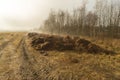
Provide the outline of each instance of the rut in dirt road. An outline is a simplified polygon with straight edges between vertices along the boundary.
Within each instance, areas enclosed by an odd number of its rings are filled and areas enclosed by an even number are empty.
[[[5,49],[3,48],[7,48],[6,47],[10,42],[14,41],[14,38],[9,39],[11,40],[5,42],[1,45],[0,46],[0,58],[2,56],[3,52],[1,52]]]
[[[16,45],[18,44],[21,37],[18,37],[18,35],[14,35],[16,36],[12,36],[10,40],[9,37],[5,39],[9,39],[9,41],[5,41],[3,42],[5,43],[1,44],[0,49],[0,73],[1,71],[0,76],[0,80],[18,80],[16,76],[17,76],[17,74],[19,66],[19,55],[16,51]]]
[[[21,79],[19,80],[39,80],[38,77],[37,71],[35,71],[35,70],[32,65],[34,65],[32,64],[36,61],[33,62],[30,57],[32,57],[30,54],[30,53],[27,48],[25,41],[25,37],[24,36],[20,42],[20,46],[19,47],[21,54],[21,58],[20,62],[21,60],[19,73],[21,77]]]
[[[25,42],[25,40],[26,36],[22,35],[20,37],[14,36],[10,39],[9,40],[9,41],[4,42],[0,47],[0,72],[1,72],[0,75],[0,80],[42,80],[39,77],[38,72],[39,71],[35,70],[34,65],[36,64],[36,60],[33,56],[33,53],[29,53],[31,52],[29,51]]]

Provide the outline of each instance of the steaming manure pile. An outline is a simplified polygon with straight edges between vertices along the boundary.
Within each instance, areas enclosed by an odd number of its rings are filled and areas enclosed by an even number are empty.
[[[90,42],[90,41],[83,39],[82,39],[78,37],[65,36],[53,35],[44,34],[36,33],[28,33],[28,37],[30,41],[30,45],[36,50],[40,51],[42,50],[47,51],[56,50],[60,51],[67,50],[71,50],[83,52],[94,53],[107,53],[105,54],[113,53],[113,52],[102,48],[99,46]]]

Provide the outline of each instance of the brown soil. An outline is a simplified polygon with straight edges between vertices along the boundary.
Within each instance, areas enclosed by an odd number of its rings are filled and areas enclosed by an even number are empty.
[[[28,33],[28,36],[27,34],[29,41],[30,39],[30,43],[33,48],[39,51],[43,50],[46,51],[56,50],[60,51],[67,50],[71,50],[83,52],[94,53],[104,53],[108,54],[110,53],[114,53],[114,52],[104,49],[97,45],[90,42],[90,41],[83,39],[82,39],[78,37],[63,36],[55,35],[42,34],[36,33]]]

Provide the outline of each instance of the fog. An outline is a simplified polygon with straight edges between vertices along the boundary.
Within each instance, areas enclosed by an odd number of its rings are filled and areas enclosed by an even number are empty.
[[[20,31],[29,30],[40,27],[40,26],[47,17],[51,9],[56,10],[60,10],[58,9],[71,11],[75,8],[77,8],[81,6],[82,5],[81,2],[83,1],[79,0],[0,0],[0,31]],[[88,4],[89,8],[88,11],[90,8],[91,10],[94,5],[94,0],[89,0]]]

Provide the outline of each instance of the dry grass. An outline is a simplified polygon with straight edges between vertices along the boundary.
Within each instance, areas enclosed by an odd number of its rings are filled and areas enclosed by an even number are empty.
[[[119,64],[120,59],[120,55],[113,56],[111,55],[99,54],[95,55],[86,53],[78,53],[69,51],[61,52],[55,51],[51,51],[53,52],[48,52],[48,56],[45,56],[41,54],[38,56],[37,56],[39,53],[37,55],[35,54],[34,54],[38,62],[38,64],[34,64],[37,66],[35,67],[39,74],[37,75],[41,75],[41,72],[43,76],[39,76],[43,79],[41,80],[89,80],[119,80],[120,74],[120,62]],[[39,68],[38,66],[39,64]]]
[[[100,45],[105,48],[111,49],[112,51],[114,47],[115,49],[113,50],[119,53],[115,55],[99,54],[83,53],[72,51],[51,51],[40,53],[40,52],[35,50],[28,44],[26,43],[29,43],[27,39],[24,40],[24,37],[23,37],[25,33],[12,33],[13,35],[8,34],[4,33],[0,33],[0,37],[4,37],[0,41],[2,45],[5,41],[5,40],[8,41],[12,38],[15,38],[10,42],[8,44],[4,49],[0,51],[0,55],[2,53],[1,57],[0,58],[0,80],[120,80],[120,56],[119,51],[120,53],[119,44],[120,46],[119,40],[110,41],[106,40],[103,41],[99,40],[92,40],[91,38],[91,41]],[[111,44],[112,42],[112,46]]]
[[[101,55],[85,54],[87,53],[80,54],[80,55],[73,52],[66,52],[62,53],[59,53],[60,56],[55,57],[51,58],[54,60],[52,61],[57,61],[60,66],[52,72],[54,72],[54,74],[51,74],[55,76],[54,79],[56,76],[56,79],[54,80],[57,80],[57,77],[62,78],[60,79],[64,78],[64,80],[88,80],[86,79],[93,80],[119,80],[120,75],[120,71],[119,66],[120,65],[119,61],[120,56],[115,56],[105,55]],[[77,59],[77,63],[72,60]],[[66,75],[68,76],[65,76]],[[65,77],[62,77],[63,76]]]
[[[120,53],[120,39],[110,39],[107,38],[102,40],[93,39],[89,39],[96,44],[98,44],[104,48],[108,49],[109,50],[116,51],[114,52]]]

